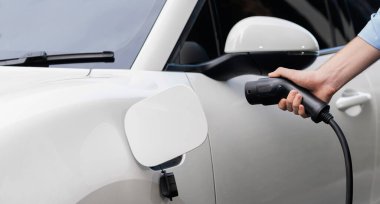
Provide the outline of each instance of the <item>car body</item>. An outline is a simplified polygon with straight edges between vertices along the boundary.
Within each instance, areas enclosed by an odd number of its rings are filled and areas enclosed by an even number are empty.
[[[103,45],[115,52],[116,62],[112,64],[78,64],[47,68],[39,67],[0,67],[0,203],[170,203],[169,199],[161,196],[159,186],[160,171],[143,165],[135,158],[124,120],[130,108],[142,101],[179,85],[189,87],[198,97],[206,118],[208,127],[207,138],[199,147],[187,153],[180,163],[167,169],[175,174],[179,196],[173,199],[173,203],[344,203],[345,174],[343,158],[338,140],[330,128],[280,111],[275,107],[252,106],[247,103],[244,94],[245,83],[263,76],[250,73],[223,80],[216,80],[202,73],[166,70],[169,64],[183,64],[182,59],[177,58],[185,41],[199,41],[211,59],[221,57],[226,35],[218,31],[218,15],[211,15],[211,27],[215,32],[204,34],[198,30],[196,20],[207,8],[215,14],[215,1],[190,0],[95,2],[81,1],[77,10],[70,10],[66,2],[41,1],[37,3],[25,0],[20,10],[23,17],[11,24],[7,24],[11,41],[0,49],[3,58],[20,56],[23,45],[27,51],[72,52],[99,51]],[[379,63],[374,63],[372,67],[344,86],[330,102],[332,113],[345,132],[352,151],[354,174],[354,203],[379,203],[380,198],[379,115],[378,101],[380,96]],[[319,26],[330,29],[331,35],[313,33],[323,48],[316,61],[306,69],[316,69],[340,49],[333,47],[345,44],[357,32],[358,26],[345,22],[335,29],[328,24],[337,21],[329,20]],[[108,32],[100,26],[95,30],[88,30],[82,25],[110,25],[109,29],[123,29],[123,25],[115,21],[129,17],[116,15],[111,21],[107,20],[108,15],[123,11],[123,7],[114,7],[112,3],[124,5],[132,15],[144,14],[145,24],[134,25],[135,19],[128,19],[136,28],[134,35],[126,39]],[[370,99],[340,110],[336,106],[338,100],[352,95],[371,94]],[[39,13],[35,21],[28,22],[28,8],[34,7],[44,13],[46,3],[50,4],[48,14]],[[313,7],[311,1],[283,1],[289,5],[302,8]],[[71,29],[81,29],[76,36],[62,26],[66,15],[74,25]],[[108,12],[81,17],[86,8],[95,10],[103,7]],[[31,43],[42,33],[50,37],[45,44]],[[63,33],[75,41],[65,42],[66,38],[55,38]],[[313,19],[327,17],[316,12]],[[11,12],[14,3],[4,3]],[[204,36],[211,36],[215,44],[210,43]],[[62,41],[58,50],[54,46],[56,41]],[[3,41],[8,42],[6,33],[1,35]],[[340,1],[326,1],[330,6]],[[13,15],[15,19],[18,14],[6,13],[5,16]],[[27,31],[30,35],[16,35]],[[18,49],[9,49],[17,43]],[[41,26],[38,32],[34,30],[36,26]],[[102,39],[103,43],[92,45]],[[243,4],[250,1],[235,1]],[[113,47],[106,43],[111,40]]]

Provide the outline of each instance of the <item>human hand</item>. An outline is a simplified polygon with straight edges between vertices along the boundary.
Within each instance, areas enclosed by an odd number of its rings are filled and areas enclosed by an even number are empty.
[[[314,95],[318,98],[325,102],[329,102],[332,96],[336,90],[331,87],[325,82],[327,77],[322,73],[317,70],[309,71],[300,71],[281,67],[271,73],[269,73],[269,77],[280,77],[288,79],[298,85],[310,91]],[[289,92],[287,99],[283,99],[278,103],[278,107],[284,111],[288,110],[288,111],[305,118],[310,117],[306,113],[303,105],[301,104],[302,100],[302,95],[295,90]]]

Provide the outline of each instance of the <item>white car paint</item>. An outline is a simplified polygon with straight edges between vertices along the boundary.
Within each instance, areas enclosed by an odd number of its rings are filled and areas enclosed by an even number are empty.
[[[368,102],[372,99],[371,94],[362,92],[358,92],[353,90],[346,90],[342,95],[342,97],[337,100],[335,104],[337,108],[341,111],[343,111],[348,115],[352,116],[353,117],[358,116],[362,111],[362,106],[363,104]]]
[[[13,76],[10,80],[19,82],[17,92],[13,89],[8,93],[3,93],[0,97],[1,124],[0,129],[0,203],[88,203],[95,198],[100,201],[119,189],[131,189],[112,199],[113,203],[123,202],[144,203],[162,203],[167,202],[160,197],[157,184],[159,173],[151,170],[138,164],[131,153],[124,131],[124,116],[129,107],[143,98],[156,94],[178,84],[188,85],[188,81],[184,73],[143,73],[124,70],[116,71],[116,75],[106,77],[95,72],[91,75],[74,76],[70,78],[63,77],[72,74],[72,69],[62,70],[61,74],[66,72],[60,80],[53,77],[49,80],[52,70],[41,68],[32,69],[39,73],[40,77],[33,81],[31,79],[34,73],[28,71],[32,68],[21,68],[11,71],[10,68],[0,69],[0,76]],[[213,191],[210,155],[207,145],[201,150],[203,159],[191,162],[192,156],[186,157],[190,161],[189,165],[203,173],[200,177],[201,183],[196,178],[191,186],[187,180],[185,186],[195,188],[188,193],[182,192],[185,196],[192,197],[193,193],[197,194],[199,199],[213,201]],[[25,84],[20,80],[29,75],[31,83]],[[182,198],[178,198],[175,203],[183,203]],[[138,191],[141,196],[133,197]],[[179,178],[178,183],[184,183]],[[106,189],[115,189],[110,192]]]
[[[161,14],[133,66],[133,70],[91,70],[0,67],[0,203],[169,203],[161,197],[158,190],[158,178],[160,174],[140,165],[132,155],[124,129],[124,117],[129,107],[143,99],[175,86],[182,85],[191,86],[200,99],[207,118],[209,135],[205,143],[187,155],[183,164],[171,170],[175,173],[180,195],[173,203],[344,203],[344,166],[339,143],[329,128],[279,111],[274,107],[251,106],[245,101],[242,88],[246,80],[258,79],[255,75],[241,76],[225,82],[216,81],[201,74],[190,74],[161,72],[195,4],[195,0],[178,1],[168,0]],[[370,93],[374,99],[363,105],[363,112],[355,117],[351,117],[332,106],[333,113],[346,133],[351,147],[354,162],[355,190],[354,198],[356,203],[378,203],[380,193],[379,120],[380,114],[378,110],[379,90],[378,69],[374,68],[364,73],[342,89],[348,88]],[[318,57],[313,67],[317,67],[331,56]],[[134,70],[152,70],[153,72]],[[339,92],[333,102],[340,96]]]
[[[142,48],[131,69],[134,70],[138,70],[161,71],[167,62],[168,59],[184,28],[198,1],[196,0],[186,0],[182,1],[174,0],[167,0],[166,3],[149,35]]]
[[[202,102],[209,122],[209,134],[213,159],[217,200],[220,204],[239,203],[300,203],[344,203],[345,195],[345,176],[344,161],[338,139],[329,126],[321,123],[317,125],[309,120],[305,120],[285,112],[279,111],[277,107],[253,106],[247,104],[244,94],[244,88],[245,82],[257,79],[261,76],[248,75],[235,78],[225,82],[214,81],[200,74],[188,74],[191,83]],[[331,111],[345,132],[350,146],[354,165],[354,200],[359,203],[369,203],[373,182],[372,177],[375,172],[374,153],[378,151],[374,142],[378,136],[376,125],[377,121],[376,103],[372,101],[368,104],[363,104],[363,112],[358,116],[353,118],[340,111],[333,105]],[[348,88],[359,90],[371,90],[372,83],[364,73],[344,87],[342,91]],[[315,65],[323,62],[328,57],[321,57]],[[332,105],[337,99],[341,93],[340,91],[332,100]]]
[[[180,85],[172,87],[157,94],[144,99],[136,103],[129,108],[125,116],[125,129],[129,144],[132,152],[137,161],[144,166],[149,167],[157,166],[185,154],[190,151],[200,146],[206,139],[208,130],[206,118],[203,109],[197,96],[189,86]]]
[[[272,17],[260,17],[256,16],[246,18],[236,23],[229,33],[226,42],[225,49],[225,53],[252,52],[264,52],[285,51],[283,50],[300,52],[305,51],[318,51],[319,47],[318,42],[310,32],[298,25],[289,21]]]
[[[67,68],[59,69],[60,68],[54,69],[48,69],[44,68],[38,69],[23,68],[17,67],[1,67],[0,84],[0,94],[3,94],[15,92],[21,90],[25,87],[37,86],[41,83],[45,81],[54,80],[64,80],[68,79],[81,78],[89,75],[90,71],[89,69],[65,69]]]

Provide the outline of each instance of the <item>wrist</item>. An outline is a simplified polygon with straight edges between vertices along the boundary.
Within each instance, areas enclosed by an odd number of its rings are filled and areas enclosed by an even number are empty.
[[[319,92],[317,94],[319,98],[326,102],[329,102],[332,97],[341,87],[336,79],[336,78],[333,73],[324,71],[323,69],[318,69],[320,70],[316,70],[315,77],[316,75],[317,86],[315,87],[319,87],[317,92]]]

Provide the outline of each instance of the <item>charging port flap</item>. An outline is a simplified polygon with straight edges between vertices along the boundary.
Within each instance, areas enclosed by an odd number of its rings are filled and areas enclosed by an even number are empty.
[[[171,88],[140,101],[130,107],[125,117],[125,129],[129,144],[136,160],[142,165],[148,167],[154,167],[176,158],[200,146],[205,140],[207,135],[208,129],[206,118],[200,102],[197,96],[191,88],[183,85]]]

